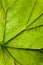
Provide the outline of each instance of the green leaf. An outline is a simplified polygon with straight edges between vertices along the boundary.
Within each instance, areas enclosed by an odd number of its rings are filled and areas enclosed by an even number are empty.
[[[2,6],[2,2],[0,0],[0,45],[3,39],[4,31],[5,21],[4,18],[5,20],[4,11]]]
[[[12,39],[7,42],[6,45],[10,47],[23,48],[31,48],[32,50],[32,48],[36,49],[40,49],[43,48],[43,17],[41,17],[33,23],[32,24],[31,26],[30,26],[25,30],[21,32]],[[9,43],[9,41],[10,41],[10,42]]]
[[[0,65],[15,65],[14,62],[14,60],[12,58],[4,48],[0,49]]]
[[[35,3],[36,3],[36,0],[32,1],[33,0],[27,0],[19,1],[19,0],[14,3],[16,4],[12,4],[12,5],[7,11],[6,26],[6,30],[5,37],[5,42],[17,35],[19,33],[26,28],[26,24],[29,17],[31,13],[32,9],[33,8]],[[24,3],[23,4],[23,2],[24,2]]]
[[[36,50],[32,49],[34,50],[30,49],[32,50],[26,49],[21,49],[11,48],[7,48],[7,50],[15,59],[16,57],[16,59],[20,65],[43,65],[43,52],[39,50]]]
[[[8,1],[4,0],[0,0],[0,65],[43,65],[43,1],[41,0],[6,0]]]

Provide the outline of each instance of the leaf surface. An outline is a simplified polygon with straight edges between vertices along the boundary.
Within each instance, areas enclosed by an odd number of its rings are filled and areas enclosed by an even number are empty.
[[[0,0],[0,65],[43,65],[43,0]]]

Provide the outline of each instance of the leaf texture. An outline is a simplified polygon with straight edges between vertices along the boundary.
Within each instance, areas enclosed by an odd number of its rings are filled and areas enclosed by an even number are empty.
[[[43,0],[0,0],[0,65],[43,65]]]

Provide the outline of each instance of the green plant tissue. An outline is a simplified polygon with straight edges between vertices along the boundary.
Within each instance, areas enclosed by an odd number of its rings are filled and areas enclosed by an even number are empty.
[[[43,65],[43,0],[0,0],[0,65]]]

